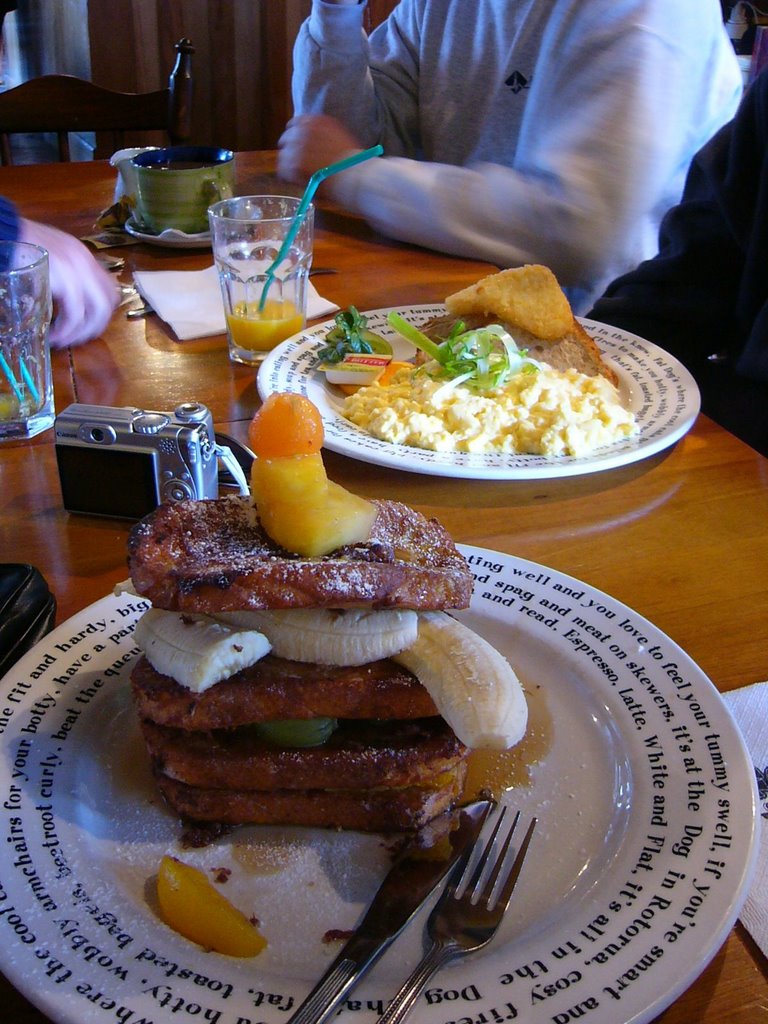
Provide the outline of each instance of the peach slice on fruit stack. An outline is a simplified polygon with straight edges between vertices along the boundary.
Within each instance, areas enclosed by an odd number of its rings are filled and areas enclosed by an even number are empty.
[[[324,434],[321,416],[316,407],[305,396],[289,393],[277,393],[269,396],[254,417],[249,427],[249,442],[256,456],[251,471],[251,492],[261,523],[270,537],[288,551],[311,557],[322,556],[342,546],[367,541],[377,512],[375,505],[328,480],[321,453]]]

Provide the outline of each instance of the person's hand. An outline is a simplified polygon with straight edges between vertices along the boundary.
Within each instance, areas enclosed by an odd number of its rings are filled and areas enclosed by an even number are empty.
[[[280,177],[291,182],[302,185],[318,170],[361,151],[364,147],[359,142],[339,121],[327,115],[305,115],[295,116],[288,124],[278,143],[278,155],[277,172]],[[327,190],[332,192],[333,180],[333,175],[324,182]]]
[[[73,236],[48,225],[21,218],[19,241],[33,243],[47,250],[49,257],[49,272],[52,297],[55,305],[54,316],[49,337],[53,348],[80,344],[96,337],[104,331],[118,302],[118,290],[113,277],[99,265],[85,245]]]

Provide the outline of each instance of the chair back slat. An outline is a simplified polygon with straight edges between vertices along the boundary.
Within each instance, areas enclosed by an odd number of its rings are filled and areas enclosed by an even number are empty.
[[[4,165],[13,162],[9,136],[15,133],[57,133],[59,160],[70,160],[68,132],[114,132],[115,149],[122,145],[125,131],[163,130],[172,143],[184,141],[191,133],[192,88],[191,57],[194,50],[188,38],[176,43],[176,58],[167,88],[145,93],[125,93],[107,89],[92,82],[68,75],[47,75],[32,79],[0,95],[0,157]]]

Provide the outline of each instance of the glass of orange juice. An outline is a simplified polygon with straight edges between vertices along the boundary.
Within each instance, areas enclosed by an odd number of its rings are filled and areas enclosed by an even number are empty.
[[[224,305],[230,357],[233,361],[250,365],[258,364],[273,347],[298,332],[305,326],[308,277],[313,255],[314,208],[310,204],[288,249],[277,266],[273,265],[289,232],[301,200],[295,197],[276,195],[237,196],[215,203],[208,210],[214,260],[217,267]]]

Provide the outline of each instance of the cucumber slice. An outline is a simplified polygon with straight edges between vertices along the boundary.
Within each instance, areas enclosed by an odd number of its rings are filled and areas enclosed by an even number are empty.
[[[266,723],[260,723],[255,727],[260,738],[269,743],[276,745],[292,747],[308,747],[321,745],[326,742],[338,725],[336,718],[324,717],[306,720],[283,720]]]

